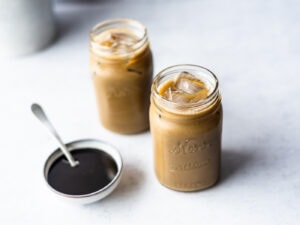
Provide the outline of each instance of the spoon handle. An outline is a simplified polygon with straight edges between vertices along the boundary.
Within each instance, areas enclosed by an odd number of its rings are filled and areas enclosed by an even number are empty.
[[[52,124],[46,115],[44,111],[40,105],[35,103],[31,105],[31,109],[34,115],[48,128],[51,133],[55,138],[58,142],[61,149],[63,153],[72,167],[75,167],[77,164],[78,166],[78,161],[75,161],[73,157],[67,149],[67,148],[60,137]]]

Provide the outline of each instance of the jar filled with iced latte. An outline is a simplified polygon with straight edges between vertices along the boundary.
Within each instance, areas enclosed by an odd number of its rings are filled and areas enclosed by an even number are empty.
[[[150,126],[154,149],[154,156],[155,172],[160,183],[169,188],[180,191],[194,191],[204,189],[213,185],[217,182],[220,171],[221,140],[222,128],[222,111],[221,98],[218,87],[218,81],[215,75],[207,69],[196,65],[178,65],[168,68],[160,72],[155,78],[152,85],[150,113]]]
[[[103,22],[95,26],[90,33],[90,66],[97,99],[100,120],[105,127],[110,130],[115,132],[128,134],[135,133],[148,129],[149,125],[148,111],[150,102],[150,92],[153,70],[152,54],[150,48],[146,28],[140,23],[136,21],[125,19],[117,19]]]

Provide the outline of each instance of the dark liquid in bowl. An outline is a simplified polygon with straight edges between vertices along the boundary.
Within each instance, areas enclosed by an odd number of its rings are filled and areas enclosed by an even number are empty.
[[[80,149],[72,151],[72,155],[76,161],[79,161],[79,165],[72,168],[64,156],[59,157],[53,164],[50,168],[48,174],[47,179],[49,184],[56,190],[63,193],[71,195],[82,195],[92,193],[97,191],[101,189],[110,183],[113,179],[117,173],[117,166],[114,160],[105,152],[90,148]]]

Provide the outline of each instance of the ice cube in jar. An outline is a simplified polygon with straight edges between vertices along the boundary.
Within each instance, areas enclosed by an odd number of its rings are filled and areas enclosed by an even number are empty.
[[[159,94],[164,98],[169,101],[177,103],[194,103],[206,98],[209,94],[209,90],[205,83],[197,78],[192,74],[184,71],[179,74],[175,81],[172,80],[167,82],[168,83],[163,84],[159,91]]]
[[[138,43],[139,39],[139,37],[133,32],[128,29],[122,28],[114,28],[104,32],[101,34],[96,38],[98,43],[103,47],[114,53],[120,53],[123,51],[130,51],[130,50],[134,44]]]

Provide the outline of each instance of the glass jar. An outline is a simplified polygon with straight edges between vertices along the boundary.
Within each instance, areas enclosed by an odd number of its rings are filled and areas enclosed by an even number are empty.
[[[102,22],[95,26],[90,33],[90,66],[97,99],[100,120],[105,127],[110,130],[115,132],[127,134],[140,132],[149,128],[149,120],[148,113],[150,102],[150,93],[153,71],[153,62],[146,28],[140,23],[136,21],[127,19],[116,19]]]
[[[215,184],[218,179],[220,171],[221,138],[222,132],[222,111],[221,98],[218,87],[218,79],[212,72],[205,68],[194,65],[177,65],[168,68],[162,71],[155,77],[152,85],[150,113],[150,128],[153,141],[155,172],[160,183],[169,188],[180,191],[194,191],[207,188]],[[183,73],[191,74],[194,77],[192,82],[203,82],[207,91],[207,95],[200,100],[193,102],[175,102],[161,95],[161,90],[166,89],[166,85],[177,83],[178,77]]]

